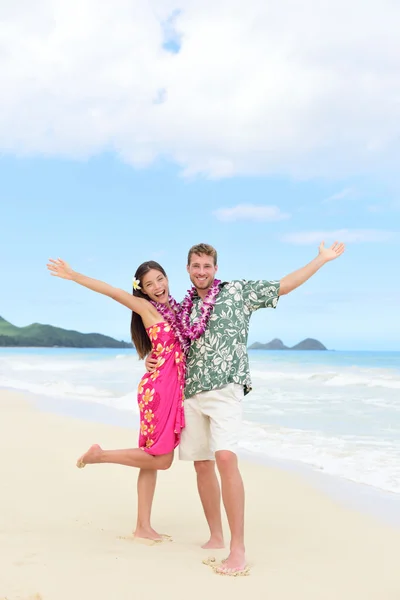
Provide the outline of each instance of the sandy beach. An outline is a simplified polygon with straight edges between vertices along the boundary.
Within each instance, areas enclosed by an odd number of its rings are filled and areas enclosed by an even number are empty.
[[[226,550],[210,552],[200,548],[208,533],[197,494],[193,466],[176,460],[171,469],[160,473],[154,508],[154,526],[161,532],[173,536],[173,541],[147,546],[133,541],[131,533],[135,523],[136,501],[136,470],[112,465],[97,465],[80,470],[75,467],[75,460],[94,441],[107,448],[136,446],[135,431],[41,412],[20,394],[0,391],[0,459],[1,481],[0,506],[0,599],[15,600],[126,600],[134,598],[216,599],[225,594],[233,600],[245,597],[280,600],[400,600],[400,531],[337,504],[293,473],[241,462],[247,493],[247,552],[251,575],[237,578],[219,576],[201,562],[213,555],[218,561],[227,554]]]

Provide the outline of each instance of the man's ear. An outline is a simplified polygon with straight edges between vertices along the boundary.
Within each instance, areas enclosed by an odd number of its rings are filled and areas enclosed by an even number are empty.
[[[188,273],[189,273],[190,267],[188,263],[186,267]]]

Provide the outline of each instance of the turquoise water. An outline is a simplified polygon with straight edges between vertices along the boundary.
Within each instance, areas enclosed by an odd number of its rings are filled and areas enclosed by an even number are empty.
[[[290,364],[315,365],[346,367],[350,367],[354,366],[364,368],[381,368],[397,370],[400,374],[400,352],[390,351],[385,352],[363,351],[272,351],[254,350],[249,353],[254,363],[267,361],[270,364],[279,364],[283,363]]]
[[[244,451],[268,458],[293,461],[342,478],[365,484],[374,488],[400,494],[400,352],[335,352],[249,351],[254,390],[246,396],[243,404],[245,418],[241,446]],[[87,349],[46,349],[1,348],[0,353],[0,387],[24,391],[45,399],[48,406],[87,418],[126,423],[128,414],[131,426],[137,425],[136,386],[145,368],[133,350]]]

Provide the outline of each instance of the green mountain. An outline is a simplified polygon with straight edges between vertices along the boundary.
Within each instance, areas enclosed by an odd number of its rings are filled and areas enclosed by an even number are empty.
[[[322,343],[317,340],[311,338],[307,338],[291,348],[291,350],[327,350],[327,349]]]
[[[24,327],[17,327],[0,317],[0,347],[65,347],[88,348],[132,348],[132,344],[116,340],[110,337],[95,333],[85,334],[75,331],[62,329],[48,325],[44,325],[37,323]]]
[[[296,345],[292,347],[286,347],[280,339],[275,339],[268,343],[263,344],[263,343],[256,342],[249,346],[249,349],[256,350],[328,350],[322,343],[317,340],[311,338],[307,338]]]
[[[250,346],[249,345],[249,349],[278,350],[288,350],[289,348],[283,344],[283,342],[279,339],[274,339],[267,343],[263,344],[263,343],[256,342]]]

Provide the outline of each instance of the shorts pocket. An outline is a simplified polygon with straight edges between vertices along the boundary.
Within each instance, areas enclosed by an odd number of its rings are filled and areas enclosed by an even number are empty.
[[[244,390],[243,386],[239,384],[234,383],[232,384],[233,388],[233,393],[236,400],[240,402],[243,400],[244,396]]]

